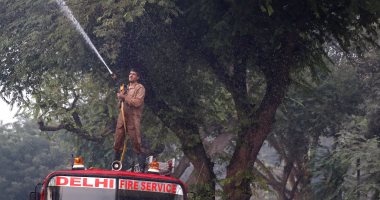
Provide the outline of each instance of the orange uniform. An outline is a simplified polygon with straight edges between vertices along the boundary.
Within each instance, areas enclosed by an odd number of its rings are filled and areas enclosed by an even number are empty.
[[[127,128],[128,135],[132,142],[134,151],[137,153],[141,153],[141,140],[140,123],[144,105],[145,90],[144,86],[138,83],[130,84],[129,83],[125,101],[121,103],[123,103],[124,109],[124,119],[126,120]],[[121,111],[118,117],[116,129],[114,137],[115,137],[114,150],[117,152],[122,152],[125,139],[125,132],[123,119]]]

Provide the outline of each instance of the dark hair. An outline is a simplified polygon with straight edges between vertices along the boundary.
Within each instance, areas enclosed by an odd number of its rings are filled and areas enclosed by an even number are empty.
[[[139,70],[138,70],[135,68],[131,68],[130,71],[131,73],[132,71],[136,73],[138,77],[140,77],[140,73]]]

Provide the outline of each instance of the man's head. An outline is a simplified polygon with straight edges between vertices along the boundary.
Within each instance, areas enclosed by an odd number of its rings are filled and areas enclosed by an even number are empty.
[[[135,69],[131,69],[129,75],[128,79],[130,83],[133,83],[138,82],[138,81],[140,77],[139,72]]]

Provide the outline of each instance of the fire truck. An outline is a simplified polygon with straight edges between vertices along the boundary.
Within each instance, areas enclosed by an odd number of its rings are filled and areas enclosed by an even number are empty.
[[[112,164],[112,170],[91,168],[85,169],[82,157],[76,157],[72,169],[55,171],[51,173],[44,179],[43,183],[35,185],[35,191],[30,193],[29,199],[32,200],[106,200],[167,200],[186,200],[187,196],[185,186],[180,180],[170,176],[174,169],[174,159],[167,162],[160,162],[154,161],[151,156],[147,158],[148,169],[141,172],[121,170],[121,164],[116,162]]]

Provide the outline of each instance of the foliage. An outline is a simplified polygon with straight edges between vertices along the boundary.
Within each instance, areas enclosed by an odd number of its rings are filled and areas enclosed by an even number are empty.
[[[214,190],[210,188],[210,185],[208,184],[194,184],[188,189],[192,192],[191,193],[189,200],[204,200],[202,199],[208,200],[215,199],[213,198],[214,194]]]
[[[297,185],[296,198],[333,199],[340,197],[349,190],[356,191],[355,187],[346,185],[345,179],[351,174],[356,164],[356,159],[362,157],[369,152],[376,152],[376,139],[366,140],[377,134],[378,120],[377,102],[378,96],[378,87],[376,79],[378,72],[376,50],[364,59],[357,63],[362,63],[357,67],[350,66],[347,60],[335,58],[337,65],[330,67],[331,74],[323,77],[324,81],[317,85],[313,85],[309,88],[291,87],[283,104],[277,113],[275,128],[267,141],[274,153],[265,148],[255,165],[256,175],[265,179],[264,185],[269,184],[271,190],[277,193],[278,198],[285,196],[289,198],[295,182],[299,179],[303,180]],[[358,137],[362,138],[362,143],[358,144],[351,142],[345,145],[332,146],[326,142],[335,137],[339,144],[343,141],[352,141]],[[373,187],[377,176],[373,176],[373,180],[367,180],[363,174],[362,187]],[[288,163],[292,164],[289,177],[285,176]],[[343,152],[350,156],[353,164],[342,156]],[[365,171],[375,168],[372,163]],[[363,191],[362,194],[374,192],[372,191]],[[373,162],[365,158],[363,162]],[[285,186],[285,190],[279,186]],[[259,189],[261,185],[255,187]],[[371,150],[367,149],[372,146]]]
[[[356,95],[360,100],[355,112],[350,113],[336,131],[335,138],[335,143],[328,151],[321,155],[315,157],[315,166],[317,166],[315,173],[316,178],[322,178],[315,185],[317,198],[335,198],[348,199],[367,198],[374,199],[378,198],[379,190],[378,173],[379,163],[377,158],[379,155],[379,140],[377,136],[378,128],[377,111],[379,96],[379,88],[378,81],[379,73],[378,69],[379,63],[377,56],[376,58],[377,51],[373,51],[365,55],[366,62],[361,62],[357,59],[359,66],[355,71],[356,83],[359,83],[358,87],[352,87],[341,91],[349,91],[348,93],[355,91],[360,91]],[[340,84],[340,87],[352,83],[351,81],[346,84]]]
[[[316,155],[314,157],[311,161],[310,165],[313,172],[313,180],[317,180],[308,187],[312,187],[314,199],[320,198],[329,199],[339,199],[341,196],[341,186],[344,180],[344,174],[347,172],[348,168],[347,164],[343,164],[342,160],[333,158],[330,151],[328,149],[324,149]]]
[[[345,164],[349,166],[349,170],[344,175],[344,181],[341,186],[341,190],[346,199],[357,199],[354,197],[358,195],[369,198],[373,193],[380,190],[380,186],[379,179],[380,173],[379,169],[380,165],[379,160],[380,153],[379,148],[379,138],[367,139],[361,135],[356,133],[343,133],[342,137],[339,138],[338,145],[334,154],[340,160]],[[361,171],[360,172],[360,176],[358,180],[358,177],[357,170]]]
[[[61,169],[70,167],[71,159],[70,155],[64,150],[60,144],[52,141],[49,141],[41,135],[41,133],[34,124],[29,121],[21,121],[11,124],[5,124],[0,126],[1,133],[0,134],[0,165],[1,169],[0,176],[0,188],[1,192],[0,197],[2,199],[19,200],[29,198],[29,192],[34,191],[34,187],[38,182],[42,182],[43,178],[55,169]]]
[[[118,86],[105,75],[103,68],[89,49],[69,22],[60,11],[55,1],[29,1],[22,5],[12,1],[5,1],[1,18],[1,22],[11,22],[1,26],[5,27],[0,34],[3,40],[1,44],[2,88],[2,98],[11,104],[17,103],[30,116],[39,121],[41,130],[49,131],[64,130],[76,134],[72,139],[76,147],[75,153],[84,156],[91,165],[99,167],[108,167],[112,154],[112,136],[115,118],[118,114],[115,95]],[[105,23],[103,27],[114,32],[102,34],[100,26],[93,33],[89,32],[90,38],[99,34],[99,39],[93,42],[99,47],[103,36],[119,44],[107,46],[113,50],[109,50],[106,59],[116,62],[114,58],[118,56],[115,52],[120,52],[120,40],[115,40],[117,36],[124,37],[123,28],[117,32],[109,27],[111,18],[116,21],[117,14],[124,15],[121,20],[132,18],[141,16],[143,5],[155,3],[162,7],[171,7],[170,2],[162,1],[151,1],[129,2],[121,1],[116,4],[109,2],[102,2],[96,5],[83,2],[67,2],[73,8],[87,9],[95,13],[74,12],[86,30],[90,29],[101,22]],[[155,135],[159,129],[152,128],[161,122],[157,121],[145,129],[150,131],[144,135]],[[120,77],[119,83],[125,81],[125,77]],[[90,16],[85,16],[81,14],[90,14]],[[166,141],[164,137],[159,141]],[[33,59],[29,53],[33,53]],[[14,95],[19,92],[20,96]],[[125,13],[126,9],[131,9]],[[97,12],[101,10],[105,12]]]
[[[318,143],[322,135],[323,137],[337,136],[337,132],[343,127],[347,118],[353,114],[361,113],[359,107],[364,100],[361,95],[362,91],[360,88],[361,84],[356,69],[349,66],[341,68],[331,65],[329,69],[331,73],[323,77],[324,81],[319,84],[314,84],[309,87],[290,87],[289,91],[282,105],[277,112],[276,119],[276,123],[272,132],[267,141],[270,150],[267,150],[261,153],[260,160],[256,161],[255,173],[258,177],[262,177],[274,192],[276,192],[278,197],[287,198],[291,199],[295,196],[307,199],[311,197],[315,191],[310,188],[310,181],[315,179],[327,164],[321,167],[317,167],[320,163],[315,163],[315,152],[318,151],[318,156],[322,157],[319,152]],[[335,191],[332,186],[325,184],[314,188],[323,188],[323,186]],[[315,175],[310,166],[317,168]],[[337,167],[334,163],[330,167]],[[262,186],[257,185],[258,189]],[[270,152],[274,150],[275,154]],[[335,186],[335,182],[331,185]]]

